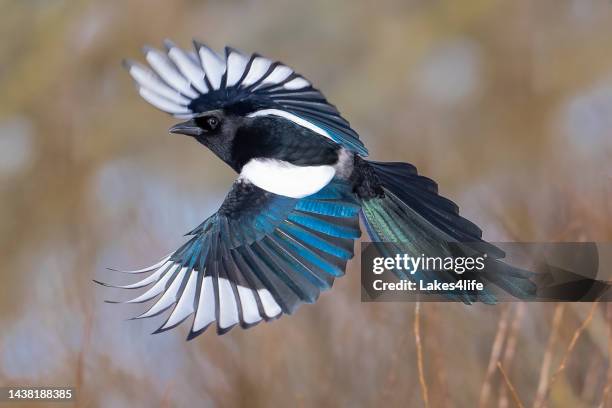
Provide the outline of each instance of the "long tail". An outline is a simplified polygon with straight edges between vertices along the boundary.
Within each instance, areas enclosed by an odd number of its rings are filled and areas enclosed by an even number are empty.
[[[466,272],[461,278],[475,279],[487,284],[492,283],[517,298],[534,298],[537,286],[529,279],[533,273],[508,265],[500,261],[506,254],[500,249],[482,240],[482,231],[475,224],[460,216],[458,206],[453,202],[439,195],[436,182],[418,174],[416,168],[409,163],[367,161],[358,157],[355,160],[356,193],[361,198],[363,215],[368,232],[373,241],[396,243],[404,252],[409,251],[411,256],[457,256],[474,257],[486,254],[486,268],[482,271]],[[428,282],[434,279],[450,282],[457,282],[458,275],[451,271],[418,271],[414,277]],[[487,290],[477,293],[458,292],[454,296],[467,303],[478,301],[493,303],[497,300],[492,292]],[[399,276],[404,279],[411,276]]]

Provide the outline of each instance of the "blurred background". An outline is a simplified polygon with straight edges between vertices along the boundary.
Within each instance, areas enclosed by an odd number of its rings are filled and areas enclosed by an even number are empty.
[[[611,311],[604,305],[507,304],[495,306],[425,303],[415,315],[415,303],[360,303],[359,258],[352,261],[346,275],[314,305],[303,306],[294,316],[219,337],[212,331],[186,343],[188,323],[161,335],[150,335],[164,320],[125,321],[145,309],[137,305],[118,306],[102,303],[123,294],[93,285],[92,279],[117,282],[118,275],[105,267],[134,268],[151,264],[184,242],[183,234],[215,212],[234,178],[232,171],[189,138],[167,134],[174,120],[141,100],[120,61],[126,57],[141,59],[140,47],[147,44],[159,47],[165,37],[189,48],[193,36],[218,49],[227,44],[281,60],[309,78],[350,121],[377,160],[406,160],[440,183],[440,192],[460,204],[463,214],[482,226],[488,241],[612,241],[612,3],[608,0],[426,0],[361,2],[343,1],[170,1],[0,0],[0,280],[0,385],[69,385],[77,387],[77,407],[187,406],[425,406],[455,407],[535,405],[540,407],[543,397],[553,407],[604,407],[608,392]],[[417,352],[415,333],[416,316],[422,348]],[[495,364],[500,360],[508,382]]]

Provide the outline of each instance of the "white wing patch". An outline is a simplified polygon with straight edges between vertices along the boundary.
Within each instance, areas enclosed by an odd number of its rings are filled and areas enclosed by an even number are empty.
[[[333,178],[335,174],[335,170],[333,166],[326,165],[316,166],[297,166],[288,162],[274,159],[263,159],[257,158],[252,159],[243,166],[239,178],[255,185],[260,188],[278,195],[295,198],[302,198],[308,196],[317,192],[328,184]]]
[[[162,312],[171,306],[176,302],[179,289],[183,278],[186,273],[187,269],[186,267],[182,267],[177,276],[173,279],[171,285],[163,293],[159,300],[152,305],[149,310],[137,317],[139,318],[150,317]]]
[[[266,77],[259,86],[261,87],[265,85],[277,84],[283,81],[289,77],[293,72],[290,68],[282,65],[277,65],[271,74]]]
[[[272,61],[262,57],[256,57],[253,61],[250,69],[247,75],[243,81],[243,86],[249,86],[261,79],[266,73],[272,64]]]
[[[299,77],[289,81],[282,86],[286,89],[293,90],[297,90],[310,86],[310,83],[306,80],[303,78]]]
[[[163,292],[166,284],[174,274],[175,271],[179,268],[179,264],[175,264],[171,269],[166,272],[162,274],[161,278],[158,279],[153,286],[144,293],[137,297],[126,302],[127,303],[140,303],[145,302],[154,298]],[[145,280],[138,282],[138,284],[143,284]]]
[[[178,68],[180,71],[200,93],[206,93],[208,90],[204,80],[204,73],[199,63],[187,54],[173,43],[167,40],[165,43],[168,50],[168,55]]]
[[[235,51],[229,51],[227,58],[227,75],[226,86],[233,86],[241,79],[244,72],[249,61],[249,58]]]
[[[180,323],[194,312],[194,302],[196,290],[197,272],[191,269],[189,276],[184,292],[179,299],[177,304],[166,322],[162,327],[162,329],[168,329],[173,327]]]
[[[190,87],[190,83],[177,69],[167,56],[159,51],[151,48],[146,48],[145,51],[146,60],[165,82],[182,94],[191,98],[197,97],[197,93]]]
[[[134,64],[130,66],[129,71],[135,80],[141,85],[142,89],[156,93],[160,96],[165,98],[179,105],[186,106],[191,100],[181,95],[181,93],[163,83],[159,77],[146,68],[138,64]]]
[[[152,271],[160,268],[168,262],[172,254],[170,254],[165,257],[155,264],[141,269],[135,270],[120,270],[112,268],[109,268],[110,270],[125,273],[137,274],[142,273],[150,272]]]
[[[148,102],[160,109],[172,114],[177,115],[188,114],[192,112],[186,107],[178,104],[154,92],[147,88],[143,87],[139,89],[140,95]]]
[[[259,314],[256,299],[253,291],[242,286],[238,286],[238,292],[242,309],[243,318],[246,324],[253,324],[261,320],[261,316]],[[271,317],[276,315],[272,315]]]
[[[234,49],[225,47],[225,58],[204,44],[195,43],[196,52],[189,52],[177,47],[171,40],[166,40],[164,44],[166,48],[166,53],[151,47],[144,47],[145,58],[152,70],[132,61],[124,62],[130,74],[138,85],[141,96],[148,102],[160,109],[177,117],[184,118],[194,117],[194,113],[189,107],[190,103],[197,98],[224,87],[252,88],[250,92],[263,88],[273,88],[277,85],[288,91],[296,91],[310,86],[309,82],[285,65],[255,54],[244,54]]]
[[[209,81],[214,89],[219,89],[221,82],[222,76],[225,71],[226,67],[225,61],[221,57],[208,47],[202,45],[199,47],[198,54],[200,57],[201,64]]]
[[[219,327],[222,329],[226,329],[233,326],[239,322],[239,315],[237,303],[230,282],[225,279],[221,278],[218,280],[219,290]]]
[[[149,289],[139,296],[122,303],[143,303],[161,295],[147,311],[136,317],[137,319],[155,316],[174,306],[166,321],[157,331],[162,331],[170,329],[181,323],[190,316],[194,315],[191,333],[198,333],[204,330],[212,323],[216,321],[220,330],[225,331],[242,321],[247,327],[255,324],[265,319],[272,319],[278,317],[283,311],[272,295],[267,289],[259,289],[255,290],[244,286],[236,285],[237,293],[235,293],[229,280],[219,277],[216,289],[212,276],[201,276],[202,272],[197,271],[173,262],[167,257],[158,263],[149,267],[134,271],[119,271],[129,273],[140,273],[153,272],[152,274],[133,284],[120,286],[104,285],[125,289],[133,289],[140,288],[153,284]],[[258,298],[262,308],[262,313],[258,304]],[[202,284],[197,285],[200,279]]]
[[[209,325],[216,320],[215,305],[215,298],[212,277],[205,277],[202,284],[196,313],[194,319],[192,331],[196,332],[204,329]]]
[[[270,317],[278,316],[282,310],[276,301],[275,301],[270,292],[264,289],[259,289],[258,293],[262,302],[265,314]]]

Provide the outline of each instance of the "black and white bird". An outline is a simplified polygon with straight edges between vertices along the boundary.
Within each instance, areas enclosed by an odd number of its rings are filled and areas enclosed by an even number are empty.
[[[172,127],[169,132],[189,136],[208,148],[239,175],[218,211],[186,235],[191,237],[183,246],[156,264],[130,273],[151,273],[135,284],[117,287],[128,289],[148,288],[143,294],[125,303],[155,302],[139,318],[151,317],[171,309],[167,318],[157,332],[171,329],[193,315],[189,339],[198,335],[215,322],[219,335],[238,325],[244,328],[294,312],[301,303],[312,303],[344,273],[347,261],[353,257],[354,241],[360,237],[360,214],[372,241],[399,242],[409,246],[415,254],[451,254],[448,242],[463,243],[462,252],[488,255],[491,262],[500,264],[475,277],[481,281],[494,284],[519,297],[527,296],[534,288],[527,275],[498,261],[504,252],[481,240],[482,232],[477,226],[460,216],[455,203],[437,194],[436,182],[417,174],[415,166],[405,163],[384,163],[365,160],[368,152],[354,129],[308,80],[283,63],[255,54],[247,54],[226,46],[224,56],[197,41],[193,51],[186,51],[167,40],[163,51],[147,47],[143,51],[150,68],[132,61],[124,62],[141,96],[152,105],[184,121]],[[493,302],[491,294],[457,293],[458,298],[467,303],[478,301]],[[435,279],[453,281],[457,278],[453,273],[435,272]],[[433,279],[432,271],[420,271],[414,278]]]

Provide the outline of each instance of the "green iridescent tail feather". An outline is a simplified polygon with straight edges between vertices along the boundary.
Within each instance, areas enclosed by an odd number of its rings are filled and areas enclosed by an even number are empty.
[[[383,163],[362,161],[361,166],[368,166],[365,177],[375,178],[367,182],[380,187],[378,193],[362,197],[362,212],[369,235],[373,241],[389,243],[380,247],[391,253],[405,253],[414,257],[424,256],[431,257],[473,257],[486,256],[485,268],[481,271],[467,271],[461,275],[448,270],[420,270],[412,275],[397,273],[400,279],[413,279],[428,282],[435,280],[452,283],[460,279],[474,279],[485,284],[485,291],[465,292],[458,291],[449,296],[467,303],[479,302],[496,303],[496,298],[491,283],[518,299],[529,299],[535,296],[536,286],[530,279],[532,273],[504,263],[500,260],[506,255],[501,249],[482,240],[482,232],[475,224],[460,216],[457,204],[437,194],[437,183],[418,174],[415,167],[406,163]]]

